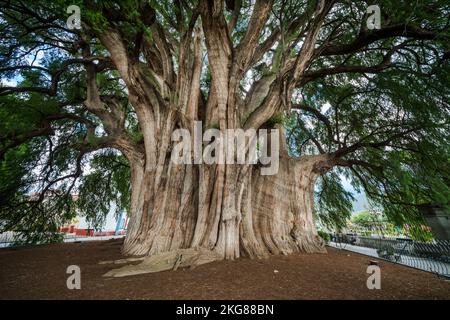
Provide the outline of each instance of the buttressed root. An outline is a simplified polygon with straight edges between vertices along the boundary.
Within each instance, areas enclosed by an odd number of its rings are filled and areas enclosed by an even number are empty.
[[[122,277],[141,274],[152,273],[168,270],[175,270],[179,268],[193,267],[215,261],[223,259],[223,256],[216,252],[210,250],[204,249],[188,248],[190,249],[180,249],[145,257],[141,263],[134,265],[127,265],[123,267],[111,270],[102,276],[107,277]]]

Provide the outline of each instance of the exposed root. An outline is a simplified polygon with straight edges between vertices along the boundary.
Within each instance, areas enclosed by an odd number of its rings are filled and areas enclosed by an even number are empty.
[[[129,258],[114,260],[100,261],[99,264],[125,264],[131,262],[141,261],[145,259],[147,257],[131,257],[133,258]]]
[[[298,246],[300,252],[313,253],[327,253],[327,251],[325,247],[325,243],[319,236],[315,235],[308,234],[308,235],[303,234],[301,235],[295,235],[295,240]]]
[[[128,265],[121,268],[111,270],[102,276],[107,277],[122,277],[141,274],[158,272],[168,270],[175,270],[179,268],[193,267],[214,261],[223,259],[223,256],[213,251],[205,249],[198,249],[191,248],[187,249],[180,249],[146,257],[143,260],[140,264],[134,265]]]

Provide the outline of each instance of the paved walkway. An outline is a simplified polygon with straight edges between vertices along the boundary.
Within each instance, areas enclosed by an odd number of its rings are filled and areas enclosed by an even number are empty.
[[[430,259],[423,258],[407,255],[400,255],[399,260],[398,258],[397,263],[422,270],[450,277],[450,264],[445,262],[437,261]],[[342,243],[329,242],[328,245],[335,248],[342,249],[350,251],[377,258],[380,258],[378,254],[376,249],[371,248],[363,247]]]
[[[77,242],[82,241],[80,242],[89,241],[104,241],[114,239],[119,239],[124,237],[124,235],[116,235],[118,236],[112,235],[114,236],[89,236],[83,237],[81,236],[65,237],[64,242],[68,243],[73,242]]]

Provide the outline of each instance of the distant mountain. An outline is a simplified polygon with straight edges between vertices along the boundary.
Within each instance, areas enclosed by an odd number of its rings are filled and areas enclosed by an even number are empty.
[[[368,201],[366,196],[364,192],[359,193],[354,189],[349,180],[347,180],[344,175],[340,176],[342,184],[345,190],[346,190],[352,193],[355,199],[352,204],[353,204],[353,208],[352,212],[355,213],[365,210],[367,210],[369,207]]]

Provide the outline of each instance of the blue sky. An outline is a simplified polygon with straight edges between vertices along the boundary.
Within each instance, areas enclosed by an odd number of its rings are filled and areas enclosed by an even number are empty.
[[[345,177],[341,175],[340,177],[342,180],[342,184],[345,190],[350,191],[353,195],[355,199],[353,202],[353,211],[354,213],[369,209],[369,204],[366,196],[364,192],[358,193],[353,187],[350,183]]]

